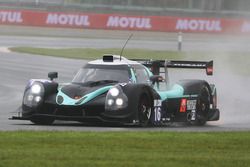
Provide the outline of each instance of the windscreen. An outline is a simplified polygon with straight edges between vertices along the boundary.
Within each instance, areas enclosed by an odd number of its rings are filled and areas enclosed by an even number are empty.
[[[98,81],[107,80],[111,80],[123,83],[124,82],[129,82],[130,78],[128,68],[111,67],[103,66],[87,66],[82,68],[81,68],[73,79],[72,82],[75,83],[83,83],[91,81]]]

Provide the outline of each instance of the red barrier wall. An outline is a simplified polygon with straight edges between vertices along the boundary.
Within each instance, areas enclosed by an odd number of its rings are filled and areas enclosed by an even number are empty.
[[[0,10],[0,24],[9,25],[19,25],[32,26],[53,27],[76,28],[98,29],[102,29],[131,30],[154,31],[172,32],[176,32],[183,31],[181,32],[208,33],[230,33],[241,34],[250,33],[250,20],[238,19],[230,19],[208,18],[175,17],[165,16],[136,16],[132,15],[110,14],[77,13],[55,12],[46,12],[27,10]]]

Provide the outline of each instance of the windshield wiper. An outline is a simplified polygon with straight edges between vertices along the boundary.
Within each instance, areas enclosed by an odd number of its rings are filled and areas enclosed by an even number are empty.
[[[112,80],[101,80],[97,81],[93,81],[89,84],[92,86],[94,86],[102,84],[114,83],[118,83],[120,81]]]
[[[82,83],[74,83],[77,84],[84,86],[95,86],[103,84],[116,83],[120,82],[119,81],[113,80],[100,80],[96,81],[89,81]]]

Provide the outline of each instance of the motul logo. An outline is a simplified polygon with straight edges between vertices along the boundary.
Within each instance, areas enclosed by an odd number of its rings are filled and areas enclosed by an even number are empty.
[[[89,17],[90,16],[85,15],[81,15],[65,14],[48,14],[48,15],[47,19],[46,24],[63,25],[81,26],[90,26]]]
[[[178,21],[177,19],[176,30],[186,30],[193,31],[209,31],[207,32],[215,31],[220,32],[222,30],[221,25],[221,21],[219,20],[209,20],[193,19],[189,20],[185,19],[179,19]]]
[[[241,32],[250,32],[250,22],[244,22],[241,28]]]
[[[150,29],[152,27],[151,24],[151,20],[150,18],[146,18],[130,17],[125,17],[113,16],[109,16],[107,23],[107,27],[124,28],[129,28],[146,29]]]
[[[4,11],[0,11],[0,22],[15,23],[22,23],[23,21],[21,12],[16,12]]]

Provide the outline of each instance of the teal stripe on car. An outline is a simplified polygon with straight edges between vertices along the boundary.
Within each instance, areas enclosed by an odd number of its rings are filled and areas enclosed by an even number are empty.
[[[181,85],[177,84],[176,84],[172,87],[173,88],[167,91],[157,91],[160,96],[162,100],[173,98],[194,98],[199,96],[195,94],[189,95],[184,95],[184,89]]]
[[[87,94],[81,98],[79,99],[74,99],[68,96],[64,93],[61,90],[61,88],[58,92],[57,97],[60,96],[62,96],[64,100],[63,101],[61,104],[59,103],[58,102],[56,97],[56,101],[58,105],[75,105],[75,106],[82,105],[90,101],[100,95],[106,92],[111,88],[114,86],[107,86],[102,88],[101,88],[94,91],[88,94]],[[81,101],[80,103],[78,102]],[[85,100],[82,100],[83,99]]]
[[[164,100],[168,98],[172,98],[183,97],[184,93],[184,89],[181,85],[175,84],[172,88],[171,90],[165,91],[158,91],[159,94],[162,100]]]
[[[132,81],[132,83],[136,83],[137,81],[137,80],[134,72],[131,67],[130,70],[132,79],[131,77]]]

